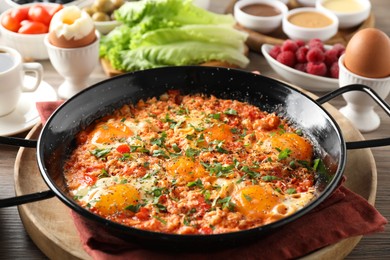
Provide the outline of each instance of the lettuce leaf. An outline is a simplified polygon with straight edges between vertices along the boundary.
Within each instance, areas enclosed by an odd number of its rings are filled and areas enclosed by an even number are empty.
[[[216,14],[195,6],[191,0],[142,0],[135,2],[128,2],[115,12],[116,19],[122,22],[121,26],[116,28],[107,35],[101,38],[100,47],[100,56],[106,58],[115,69],[129,71],[166,66],[179,65],[193,65],[213,60],[224,61],[244,68],[250,62],[243,54],[247,34],[237,30],[232,26],[236,23],[231,15]]]
[[[228,46],[220,46],[212,43],[192,41],[182,41],[178,42],[175,42],[163,45],[151,46],[145,46],[132,50],[121,52],[122,65],[121,70],[130,71],[146,69],[164,66],[179,66],[191,64],[200,64],[212,60],[219,61],[223,61],[243,67],[248,63],[247,57],[233,48]]]
[[[131,2],[124,5],[115,12],[115,19],[131,27],[135,26],[139,26],[146,30],[168,27],[175,27],[187,24],[219,24],[234,25],[235,21],[232,15],[227,15],[215,14],[192,4],[192,0],[142,0],[144,1]]]

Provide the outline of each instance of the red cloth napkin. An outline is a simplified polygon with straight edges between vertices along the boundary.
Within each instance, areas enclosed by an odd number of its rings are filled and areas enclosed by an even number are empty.
[[[36,103],[36,107],[40,117],[42,125],[44,125],[50,116],[64,101],[62,100],[57,100],[59,101],[42,102],[38,102]]]
[[[94,259],[173,259],[178,257],[182,259],[248,259],[291,259],[306,255],[316,250],[338,242],[346,238],[379,232],[384,230],[387,221],[370,203],[341,184],[326,200],[313,210],[291,223],[282,227],[253,243],[238,247],[204,253],[193,253],[177,252],[173,253],[148,250],[128,241],[123,240],[113,236],[100,229],[96,229],[90,221],[86,221],[76,213],[72,212],[72,216],[84,248]],[[44,122],[61,102],[40,102],[37,107]]]

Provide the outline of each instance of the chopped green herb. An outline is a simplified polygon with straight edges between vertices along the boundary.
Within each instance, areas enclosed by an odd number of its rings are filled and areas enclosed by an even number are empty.
[[[101,172],[98,176],[99,180],[100,178],[109,177],[109,175],[106,169],[102,168],[101,171]]]
[[[91,150],[91,154],[99,158],[105,157],[109,152],[110,154],[111,148],[98,149],[98,148],[96,149],[92,151]]]
[[[229,209],[229,211],[234,211],[236,206],[232,201],[231,203],[231,196],[228,196],[222,199],[218,199],[217,203],[222,205],[223,210],[225,208]]]
[[[192,182],[188,182],[187,186],[190,187],[196,187],[203,188],[203,184],[201,180],[200,179],[196,179],[198,180]]]
[[[200,154],[200,151],[196,149],[191,148],[187,148],[185,152],[186,156],[191,158],[195,158],[194,157]]]
[[[153,216],[153,218],[157,219],[159,221],[163,224],[165,225],[168,223],[166,221],[158,216]]]
[[[243,194],[245,199],[249,202],[252,201],[252,197],[248,196],[250,195],[244,194]]]
[[[221,114],[220,113],[216,113],[214,114],[210,114],[209,117],[215,119],[219,120],[221,116]]]
[[[161,204],[157,203],[153,205],[156,207],[158,213],[159,212],[167,212],[167,210],[166,206],[165,206]]]
[[[164,158],[168,158],[166,159],[170,158],[164,150],[153,150],[153,154],[152,155],[156,157],[159,157],[160,156]]]
[[[230,108],[226,110],[225,109],[224,114],[231,115],[237,115],[237,111],[231,108]]]
[[[265,175],[267,176],[262,176],[262,180],[268,182],[275,181],[273,180],[278,180],[279,178],[275,176],[269,175]]]
[[[129,153],[125,153],[121,155],[123,156],[118,159],[120,161],[125,161],[131,159],[131,154]]]
[[[285,159],[289,157],[292,151],[288,148],[286,148],[282,150],[277,150],[280,152],[278,156],[278,159],[281,160]]]
[[[135,213],[139,212],[139,210],[142,205],[141,204],[138,204],[134,205],[130,205],[125,208],[127,210],[129,210]]]
[[[286,190],[286,193],[291,195],[292,194],[298,193],[296,191],[296,189],[292,188],[290,188]]]
[[[179,153],[177,152],[181,152],[181,150],[178,146],[178,145],[174,143],[173,145],[172,143],[172,148],[175,152]]]
[[[225,177],[230,173],[231,173],[235,166],[234,164],[224,166],[220,163],[208,164],[203,162],[201,163],[210,173],[210,175],[214,175],[217,177]]]

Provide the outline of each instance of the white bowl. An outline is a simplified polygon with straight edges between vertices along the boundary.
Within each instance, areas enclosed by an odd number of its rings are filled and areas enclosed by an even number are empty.
[[[316,8],[320,10],[325,10],[330,11],[335,14],[338,18],[339,22],[339,28],[342,29],[350,28],[359,25],[369,17],[371,9],[371,4],[369,0],[355,0],[361,7],[361,9],[354,11],[338,11],[327,8],[325,4],[327,0],[318,0],[316,3]]]
[[[296,0],[299,5],[306,7],[314,7],[316,4],[316,0]]]
[[[0,24],[0,30],[1,34],[4,44],[17,50],[21,54],[24,59],[28,61],[33,60],[44,60],[49,58],[47,50],[44,44],[44,37],[49,33],[39,34],[22,34],[10,31],[4,27]],[[14,9],[24,8],[27,6],[31,6],[37,4],[35,3],[21,5],[5,10],[0,16],[0,22],[3,17]],[[38,3],[44,5],[58,5],[51,3]]]
[[[248,29],[250,29],[262,33],[268,33],[273,31],[280,27],[283,17],[288,11],[288,7],[280,1],[270,0],[239,0],[234,6],[234,16],[237,22],[241,25]],[[261,16],[251,15],[243,11],[242,8],[252,4],[264,4],[272,6],[280,11],[280,15],[270,16]]]
[[[82,7],[88,5],[95,0],[74,0],[76,1],[72,1],[62,5],[65,5],[63,6],[72,5],[76,5]],[[5,3],[10,7],[17,7],[21,5],[11,0],[5,0]],[[31,0],[31,3],[33,3],[33,0]],[[36,2],[38,2],[37,0]]]
[[[105,35],[107,34],[115,28],[121,25],[121,22],[114,20],[110,20],[112,21],[94,21],[95,26],[98,31],[102,34]]]
[[[339,86],[338,79],[319,76],[314,75],[297,70],[281,63],[276,60],[269,55],[270,50],[273,48],[273,45],[263,44],[261,48],[262,53],[268,63],[275,72],[287,81],[297,86],[305,89],[311,91],[319,91],[317,92],[331,91],[337,89]],[[329,46],[325,46],[325,48],[332,48]]]
[[[301,40],[308,41],[311,39],[317,38],[323,41],[327,40],[334,36],[338,31],[338,19],[335,14],[327,10],[319,10],[313,7],[302,7],[300,8],[296,8],[289,11],[284,17],[282,23],[283,32],[291,39],[296,40]],[[317,27],[315,28],[299,26],[294,24],[290,22],[289,18],[293,16],[302,13],[306,12],[310,12],[317,13],[324,15],[329,18],[333,22],[331,24],[323,27]]]

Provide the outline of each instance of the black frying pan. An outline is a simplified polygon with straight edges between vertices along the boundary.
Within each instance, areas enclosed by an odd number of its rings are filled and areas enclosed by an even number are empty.
[[[50,190],[14,198],[0,200],[0,207],[12,206],[57,196],[63,203],[93,224],[102,227],[113,235],[153,247],[178,248],[213,248],[232,245],[258,238],[265,234],[302,216],[317,206],[334,191],[343,175],[346,162],[346,150],[387,145],[390,145],[390,138],[375,140],[345,143],[340,129],[331,115],[319,105],[347,91],[364,91],[370,96],[390,115],[390,107],[367,86],[353,85],[338,89],[316,100],[312,99],[305,94],[279,81],[245,71],[222,68],[193,66],[187,67],[170,67],[133,72],[105,80],[81,92],[67,101],[56,110],[43,128],[37,141],[4,137],[0,137],[0,143],[37,148],[37,161],[40,172]],[[75,135],[97,119],[112,112],[126,103],[136,103],[138,100],[160,95],[170,89],[179,89],[183,94],[198,93],[212,94],[220,98],[234,99],[251,103],[268,112],[275,112],[287,118],[315,143],[317,156],[322,158],[328,169],[328,173],[317,175],[316,182],[319,192],[317,198],[297,213],[273,223],[253,229],[225,234],[209,235],[179,235],[158,233],[136,229],[118,224],[102,218],[79,206],[68,193],[62,172],[63,164],[75,146]]]

